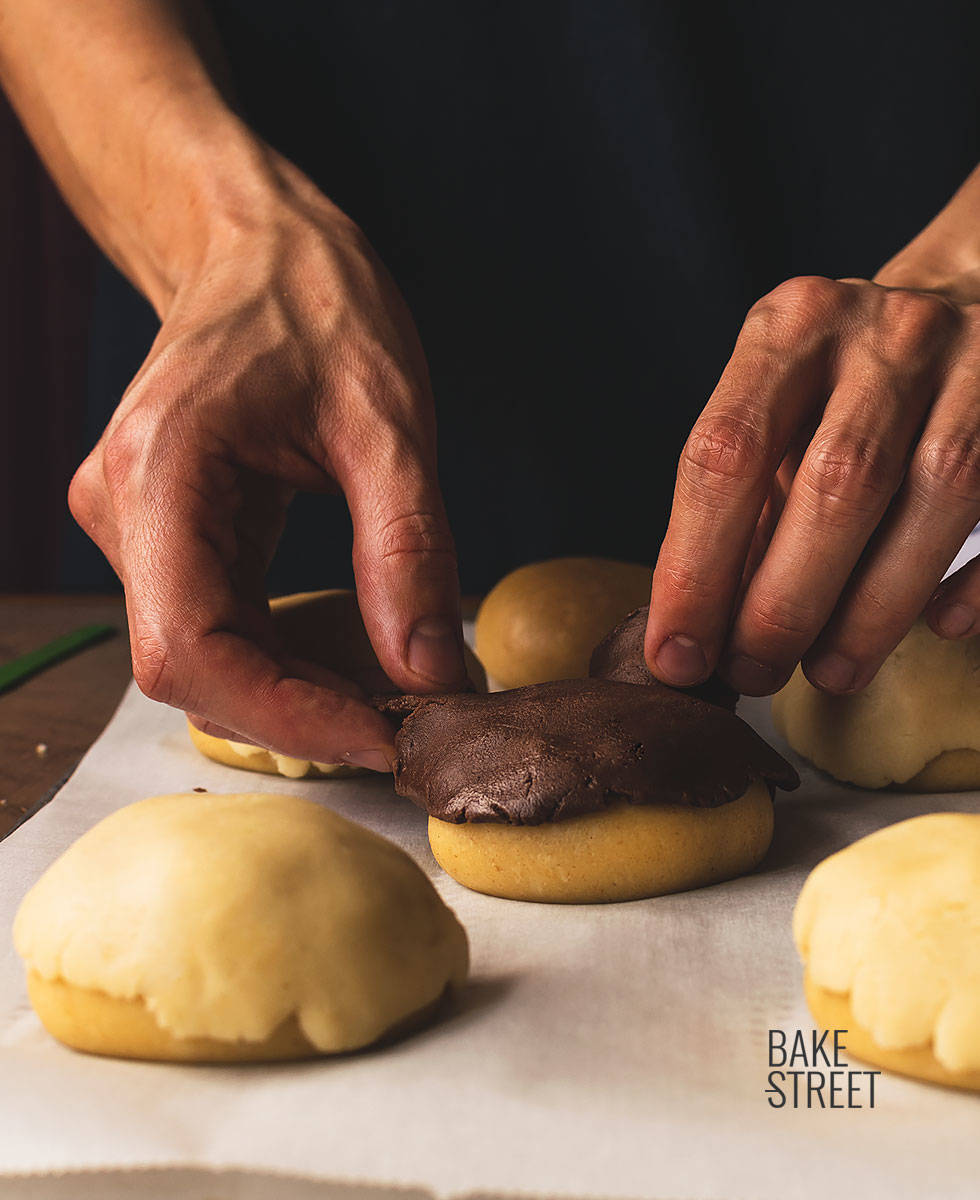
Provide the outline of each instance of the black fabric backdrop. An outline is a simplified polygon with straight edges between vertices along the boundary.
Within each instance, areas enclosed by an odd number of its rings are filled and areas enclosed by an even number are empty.
[[[413,3],[214,0],[212,4],[243,110],[258,131],[302,166],[365,229],[407,296],[429,357],[439,414],[441,479],[459,548],[464,591],[481,591],[520,562],[561,554],[592,553],[653,562],[665,524],[678,450],[725,363],[747,306],[782,279],[794,274],[869,275],[935,213],[978,159],[980,124],[980,8],[974,0],[909,3],[666,2],[494,3],[484,0]],[[95,312],[86,438],[92,441],[153,336],[153,318],[107,266],[100,275]],[[306,498],[298,502],[271,578],[274,589],[326,586],[349,579],[349,526],[340,501]],[[69,537],[63,581],[93,587],[109,577],[80,536]]]

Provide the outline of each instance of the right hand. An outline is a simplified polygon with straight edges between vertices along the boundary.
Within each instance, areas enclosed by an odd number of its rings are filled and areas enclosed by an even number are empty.
[[[136,682],[149,697],[188,711],[204,731],[320,762],[348,762],[386,771],[393,757],[391,726],[364,702],[357,686],[316,665],[282,655],[270,623],[264,578],[294,491],[343,492],[353,519],[355,576],[361,613],[382,668],[397,687],[415,692],[456,688],[465,680],[454,547],[436,477],[434,413],[426,364],[411,317],[396,288],[357,227],[290,165],[270,154],[274,186],[260,190],[253,211],[236,214],[165,308],[158,337],[99,442],[72,480],[68,502],[77,521],[102,549],[125,586]],[[308,548],[315,569],[319,546]]]

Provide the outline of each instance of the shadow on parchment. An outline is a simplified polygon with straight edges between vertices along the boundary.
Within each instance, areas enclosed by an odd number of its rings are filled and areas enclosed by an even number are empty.
[[[176,1166],[139,1168],[127,1170],[73,1172],[59,1175],[15,1176],[0,1179],[0,1200],[434,1200],[434,1194],[427,1189],[311,1179],[295,1175],[234,1169],[226,1170]],[[461,1193],[456,1200],[519,1200],[517,1193]],[[521,1199],[532,1200],[539,1193],[520,1193]]]

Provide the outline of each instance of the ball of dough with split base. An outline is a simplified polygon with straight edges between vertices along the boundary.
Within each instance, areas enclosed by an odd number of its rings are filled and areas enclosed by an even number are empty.
[[[885,662],[871,683],[859,693],[846,696],[829,695],[811,686],[799,667],[784,688],[772,699],[774,725],[796,752],[839,780],[872,789],[891,787],[904,791],[937,792],[980,789],[980,636],[957,641],[938,638],[922,620],[918,622]]]
[[[633,610],[649,601],[652,573],[650,567],[598,558],[561,558],[523,566],[504,577],[488,594],[478,610],[475,626],[475,650],[494,684],[507,688],[563,679],[587,677],[590,657],[597,643]]]
[[[794,911],[793,933],[806,970],[804,991],[815,1020],[826,1028],[847,1029],[846,1052],[883,1069],[960,1088],[980,1090],[980,814],[938,813],[912,818],[873,833],[818,864],[805,883]]]
[[[49,868],[24,899],[14,925],[15,946],[27,965],[29,995],[44,1025],[56,1037],[78,1050],[123,1057],[183,1061],[240,1061],[305,1057],[356,1050],[409,1028],[429,1016],[447,990],[462,983],[468,970],[466,933],[420,869],[400,848],[319,805],[295,796],[187,794],[154,797],[121,809],[94,826]]]
[[[381,669],[360,615],[355,592],[351,590],[334,589],[326,591],[299,593],[271,600],[270,606],[274,628],[288,654],[329,669],[361,686],[368,695],[393,690]],[[363,769],[344,763],[325,763],[295,758],[254,745],[214,736],[199,729],[188,720],[188,732],[193,743],[204,756],[225,765],[289,778],[322,777],[341,778],[365,773]],[[478,661],[468,647],[463,650],[470,682],[479,691],[486,691],[486,675]]]

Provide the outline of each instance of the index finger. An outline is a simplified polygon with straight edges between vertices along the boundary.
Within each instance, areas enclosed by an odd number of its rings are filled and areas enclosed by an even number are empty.
[[[347,762],[382,770],[394,760],[393,730],[384,718],[355,695],[356,689],[338,679],[336,688],[300,675],[263,646],[263,615],[233,588],[230,577],[236,548],[221,520],[222,498],[213,497],[210,484],[216,472],[212,463],[205,470],[186,464],[181,477],[168,479],[152,490],[152,504],[144,504],[129,527],[122,547],[135,681],[149,698],[192,712],[263,747],[293,757],[322,762]]]
[[[828,395],[829,325],[827,318],[842,286],[825,279],[804,279],[784,284],[750,312],[725,371],[687,440],[679,462],[671,515],[654,573],[645,651],[650,670],[665,683],[687,687],[706,678],[716,665],[725,640],[750,547],[773,480],[796,429]]]

